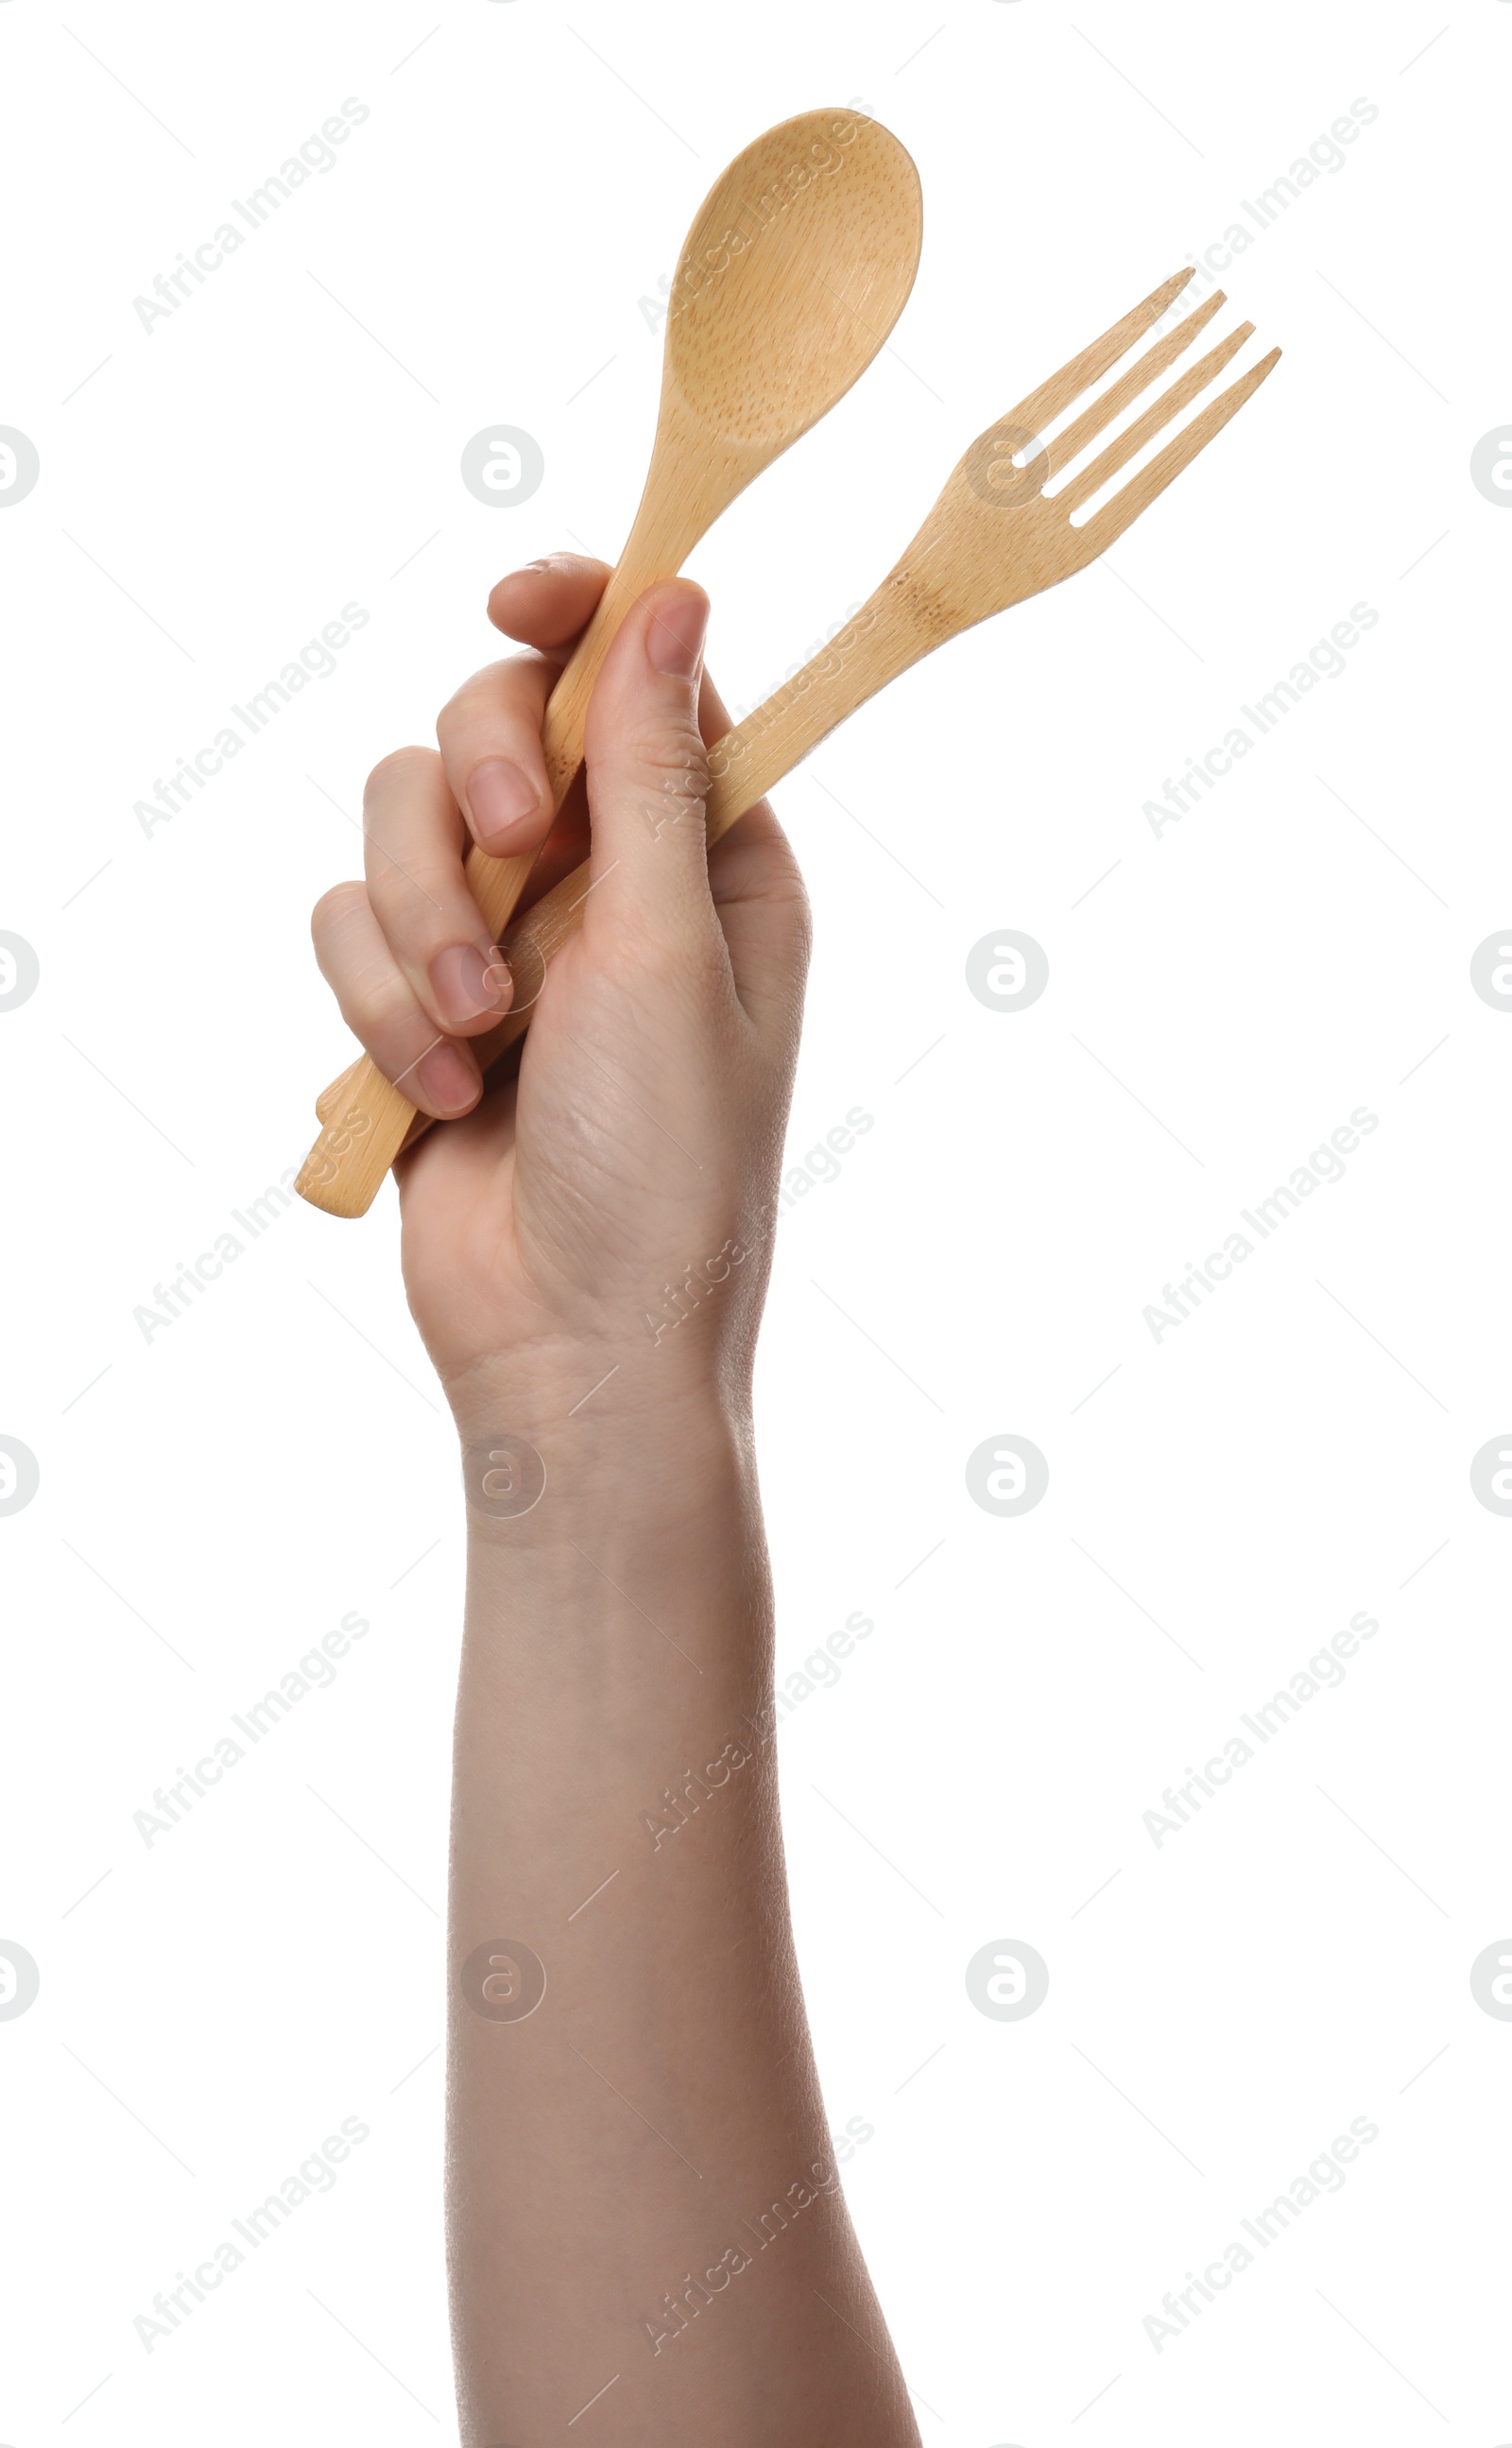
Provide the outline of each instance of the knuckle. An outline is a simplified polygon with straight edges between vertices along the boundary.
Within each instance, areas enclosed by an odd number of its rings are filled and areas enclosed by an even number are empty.
[[[701,827],[703,807],[711,786],[706,753],[696,729],[691,725],[668,730],[665,726],[626,732],[610,765],[612,787],[639,812],[655,836],[670,829],[686,830],[694,820]]]
[[[452,694],[442,707],[437,717],[437,732],[442,734],[474,717],[481,711],[489,711],[497,702],[512,658],[484,667],[470,675]]]
[[[694,777],[700,794],[708,789],[708,755],[694,720],[680,717],[672,721],[644,719],[627,724],[622,734],[618,760],[624,768],[658,776],[668,775]]]
[[[458,924],[472,924],[459,856],[445,861],[410,854],[401,867],[392,859],[375,856],[368,882],[369,898],[379,926],[390,939],[419,945],[450,940]]]
[[[316,944],[330,943],[343,931],[353,917],[360,913],[368,899],[366,887],[359,881],[348,880],[332,887],[316,901],[311,915],[311,933]]]
[[[372,769],[364,787],[364,808],[403,792],[431,785],[436,761],[436,751],[419,746],[408,745],[390,753]]]
[[[500,660],[474,672],[449,698],[437,717],[437,735],[443,748],[457,736],[519,720],[537,728],[547,679],[555,678],[555,669],[534,653],[526,653]]]
[[[365,965],[346,981],[341,1000],[344,1018],[365,1043],[392,1049],[407,1043],[423,1015],[402,974],[375,961]]]

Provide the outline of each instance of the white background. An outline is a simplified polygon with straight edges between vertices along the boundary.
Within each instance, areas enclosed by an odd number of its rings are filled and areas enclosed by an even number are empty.
[[[1362,96],[1379,117],[1233,264],[1230,311],[1286,352],[1269,385],[1102,565],[952,646],[866,710],[777,794],[814,897],[818,942],[790,1164],[859,1103],[875,1127],[782,1221],[758,1397],[784,1675],[856,1609],[877,1630],[780,1734],[799,1943],[831,2117],[875,2128],[845,2170],[850,2200],[931,2444],[1512,2438],[1505,2343],[1512,2031],[1472,1999],[1469,1964],[1510,1931],[1506,1520],[1474,1500],[1470,1458],[1509,1426],[1504,1013],[1471,991],[1470,954],[1511,916],[1498,625],[1512,522],[1470,482],[1470,450],[1510,409],[1501,239],[1511,9],[1501,0],[1122,10],[1104,0],[881,0],[861,9],[429,0],[221,10],[0,0],[7,305],[0,418],[36,444],[41,480],[0,522],[8,867],[0,924],[36,947],[41,985],[0,1022],[11,1165],[3,1430],[37,1455],[40,1493],[0,1524],[6,1568],[3,1935],[41,1965],[38,2002],[0,2028],[7,2107],[0,2432],[9,2444],[453,2438],[438,2212],[447,1756],[463,1559],[454,1444],[398,1283],[392,1191],[360,1227],[292,1204],[182,1318],[145,1340],[132,1311],[304,1154],[316,1091],[349,1051],[307,949],[309,904],[358,863],[361,778],[492,651],[483,602],[502,570],[573,538],[613,556],[639,498],[659,392],[658,285],[718,168],[767,124],[820,103],[867,106],[907,143],[925,182],[926,249],[890,352],[721,523],[689,565],[714,597],[710,662],[733,702],[753,705],[885,571],[970,439],[1267,189]],[[132,1817],[349,1610],[372,1624],[339,1673],[150,1849]],[[350,2115],[372,2129],[339,2177],[149,2356],[132,2322]],[[322,174],[149,334],[132,303],[352,95],[371,113]],[[351,601],[370,622],[189,809],[147,836],[132,808]],[[1157,1343],[1140,1312],[1362,1104],[1379,1128],[1198,1311]],[[1190,1825],[1156,1846],[1142,1817],[1359,1611],[1380,1633]],[[1143,2323],[1358,2117],[1380,2128],[1347,2177],[1158,2352]],[[1141,810],[1361,602],[1379,621],[1185,820],[1157,834]],[[462,446],[494,418],[537,436],[547,472],[527,505],[488,508],[459,482]],[[1031,2020],[989,2021],[966,1996],[967,1959],[1008,1937],[1043,1954],[1050,1995]],[[1049,1494],[1015,1520],[972,1504],[966,1456],[1005,1431],[1042,1446]],[[1005,927],[1045,947],[1049,988],[1017,1015],[972,1000],[967,952]]]

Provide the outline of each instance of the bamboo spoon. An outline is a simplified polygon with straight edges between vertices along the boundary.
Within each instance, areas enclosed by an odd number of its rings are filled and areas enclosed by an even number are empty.
[[[821,109],[780,123],[744,150],[716,182],[688,234],[669,297],[658,427],[644,493],[621,560],[547,705],[542,740],[558,808],[581,762],[584,717],[598,669],[627,609],[655,582],[673,576],[722,509],[846,393],[883,345],[910,292],[923,239],[918,172],[902,144],[875,121]],[[365,1055],[347,1074],[338,1111],[331,1112],[295,1186],[313,1204],[346,1217],[365,1213],[415,1116],[413,1107]],[[473,845],[465,861],[469,886],[495,939],[512,913],[534,855],[494,861]]]
[[[1225,299],[1219,292],[1155,345],[1078,419],[1043,445],[1037,434],[1114,365],[1192,277],[1185,271],[1168,281],[971,445],[897,564],[845,629],[786,685],[711,749],[706,827],[711,845],[832,731],[879,689],[951,637],[1073,575],[1098,558],[1202,450],[1267,376],[1281,354],[1276,349],[1211,403],[1095,515],[1078,528],[1069,518],[1202,391],[1254,331],[1245,324],[1192,367],[1090,464],[1053,496],[1041,489],[1185,350]],[[499,1026],[472,1042],[485,1070],[526,1031],[550,960],[582,923],[591,872],[586,862],[533,904],[504,940],[516,985],[515,1004]],[[428,1118],[417,1117],[406,1147],[431,1126]]]

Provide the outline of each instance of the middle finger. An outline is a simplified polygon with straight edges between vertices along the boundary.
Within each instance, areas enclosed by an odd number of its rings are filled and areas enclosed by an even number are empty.
[[[369,777],[363,797],[366,870],[371,906],[392,953],[422,1007],[441,1032],[476,1035],[499,1017],[504,974],[488,929],[467,885],[462,865],[466,832],[437,753],[413,747],[399,750],[382,761]]]

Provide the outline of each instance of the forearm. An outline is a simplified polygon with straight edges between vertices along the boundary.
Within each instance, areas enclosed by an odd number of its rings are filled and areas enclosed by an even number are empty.
[[[612,1383],[568,1424],[584,1375],[560,1402],[533,1406],[562,1425],[531,1436],[547,1459],[548,1488],[529,1514],[500,1520],[471,1508],[469,1588],[456,1732],[450,1947],[452,1966],[449,2173],[451,2279],[464,2435],[469,2448],[562,2434],[583,2407],[582,2438],[660,2442],[680,2420],[731,2448],[782,2440],[795,2448],[904,2448],[918,2437],[840,2195],[808,2039],[788,1920],[772,1731],[770,1584],[750,1446],[727,1406],[693,1389],[645,1414]]]

